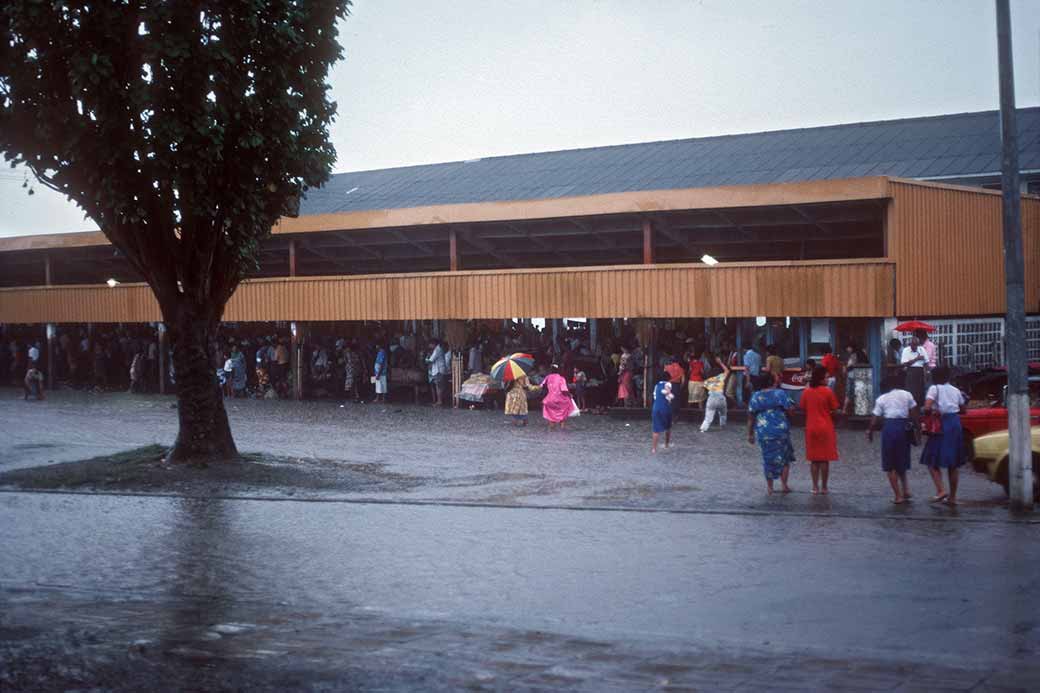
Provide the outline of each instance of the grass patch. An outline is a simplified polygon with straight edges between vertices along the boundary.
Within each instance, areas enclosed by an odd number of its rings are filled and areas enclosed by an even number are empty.
[[[167,448],[159,445],[151,445],[110,455],[99,456],[85,460],[10,471],[0,474],[0,486],[14,486],[20,488],[47,489],[78,488],[122,481],[148,475],[151,468],[159,466]]]
[[[233,461],[211,463],[207,465],[165,464],[163,459],[167,451],[165,446],[151,445],[118,453],[83,460],[15,470],[0,473],[0,486],[28,490],[80,490],[175,493],[194,496],[275,493],[294,495],[299,491],[360,492],[379,492],[408,490],[425,483],[426,479],[390,472],[379,464],[275,456],[263,453],[248,453]]]

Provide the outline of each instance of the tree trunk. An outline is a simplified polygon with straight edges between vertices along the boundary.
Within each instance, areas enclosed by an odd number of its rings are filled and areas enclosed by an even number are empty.
[[[221,308],[192,306],[188,301],[180,301],[175,319],[168,323],[173,348],[172,359],[175,371],[179,424],[179,433],[174,446],[167,456],[168,463],[205,463],[235,460],[238,454],[230,429],[221,391],[215,373],[216,366],[210,350],[211,339],[215,336]]]

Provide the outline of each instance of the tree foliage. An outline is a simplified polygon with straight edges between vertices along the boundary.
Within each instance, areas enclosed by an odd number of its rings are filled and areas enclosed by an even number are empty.
[[[330,65],[341,56],[335,21],[346,15],[346,0],[255,1],[227,0],[149,2],[5,0],[0,11],[0,148],[8,162],[27,165],[43,184],[64,194],[82,208],[152,286],[162,304],[186,292],[195,302],[224,304],[245,272],[256,263],[259,243],[304,190],[327,180],[336,155],[327,135],[337,105],[329,98],[326,76]]]
[[[210,419],[208,431],[198,427],[187,437],[200,440],[227,425],[223,405],[213,401],[200,374],[209,369],[205,342],[222,316],[225,304],[247,271],[256,266],[260,242],[280,217],[291,212],[306,189],[327,180],[336,156],[327,133],[336,109],[325,80],[330,67],[341,55],[336,23],[347,14],[350,0],[4,0],[0,5],[0,150],[13,167],[24,163],[42,184],[63,194],[80,206],[153,288],[181,359],[177,360],[182,440],[185,436],[185,408],[195,404],[195,419]],[[197,387],[186,386],[180,370],[198,372]]]

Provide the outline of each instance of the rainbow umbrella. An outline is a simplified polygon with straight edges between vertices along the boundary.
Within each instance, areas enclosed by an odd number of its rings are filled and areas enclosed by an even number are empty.
[[[498,360],[492,367],[490,373],[491,377],[496,380],[502,382],[508,382],[528,374],[534,367],[534,358],[530,354],[522,353],[515,353]]]

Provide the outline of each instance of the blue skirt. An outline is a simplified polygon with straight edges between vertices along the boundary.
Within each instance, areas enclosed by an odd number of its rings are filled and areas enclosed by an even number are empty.
[[[893,471],[904,473],[911,467],[911,456],[910,452],[912,435],[908,428],[909,419],[903,418],[897,419],[886,419],[883,427],[881,436],[882,470],[886,472]]]
[[[784,467],[793,462],[795,458],[793,446],[789,435],[781,438],[770,438],[764,439],[759,436],[758,441],[762,456],[764,477],[769,480],[774,480],[780,477]]]
[[[668,402],[662,406],[656,403],[652,409],[652,431],[655,433],[661,433],[670,430],[672,426],[672,410]]]
[[[942,414],[942,434],[929,436],[921,456],[920,463],[926,466],[936,468],[955,468],[964,464],[964,452],[962,429],[958,413]]]

